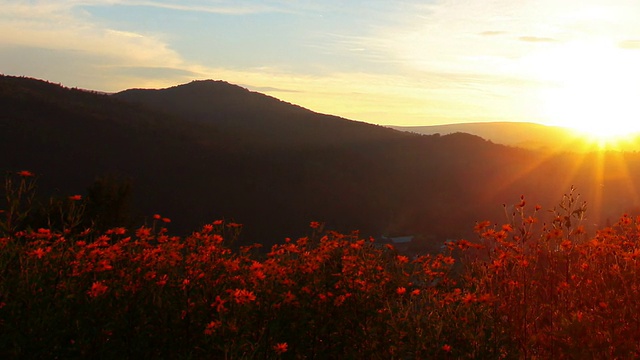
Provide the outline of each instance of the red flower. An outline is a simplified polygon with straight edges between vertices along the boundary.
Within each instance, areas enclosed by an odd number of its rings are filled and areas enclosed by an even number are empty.
[[[211,321],[206,327],[204,331],[204,334],[207,335],[212,335],[215,331],[215,330],[221,326],[221,322],[219,321]]]
[[[94,282],[91,287],[91,289],[87,292],[90,297],[94,298],[103,295],[108,289],[108,287],[101,282]]]
[[[312,221],[311,223],[310,221],[310,227],[314,229],[318,229],[320,227],[320,223],[316,221]]]
[[[69,196],[69,200],[74,201],[79,201],[83,198],[82,197],[81,195],[72,195],[74,196]]]
[[[145,238],[150,236],[151,234],[151,230],[150,228],[142,227],[136,231],[136,236],[139,238]]]
[[[224,312],[227,310],[224,305],[227,301],[228,300],[223,300],[219,297],[221,296],[216,296],[216,300],[215,298],[214,303],[211,304],[211,307],[216,309],[217,312]]]
[[[442,346],[442,350],[446,352],[450,352],[452,348],[451,347],[450,345],[446,344]]]
[[[285,341],[285,343],[279,343],[273,346],[274,351],[278,354],[282,354],[288,351],[288,345]]]
[[[399,295],[404,295],[406,292],[406,288],[404,287],[399,287],[396,289],[396,293]]]
[[[29,177],[33,177],[35,176],[34,173],[31,172],[26,170],[22,170],[17,173],[18,175],[24,178]]]
[[[603,310],[607,309],[608,308],[608,304],[606,302],[600,301],[602,302],[599,302],[598,306]]]
[[[41,248],[39,248],[31,252],[31,255],[37,257],[39,259],[40,259],[46,255],[46,252]]]
[[[462,298],[463,303],[467,304],[475,302],[477,300],[474,294],[468,293]]]
[[[477,233],[481,232],[486,228],[492,225],[490,221],[482,221],[484,222],[479,222],[475,225],[474,229]]]
[[[243,304],[251,302],[251,301],[255,301],[256,297],[254,293],[250,291],[243,289],[237,289],[233,291],[232,295],[234,298],[235,302],[239,304]]]

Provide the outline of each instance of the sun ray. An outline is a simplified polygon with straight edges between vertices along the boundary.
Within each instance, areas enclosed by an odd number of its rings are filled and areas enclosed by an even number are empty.
[[[507,193],[507,189],[518,187],[517,184],[530,179],[543,179],[544,177],[537,173],[542,169],[549,169],[549,162],[553,161],[557,161],[559,165],[568,164],[568,167],[559,171],[555,180],[560,182],[557,188],[559,193],[550,195],[560,198],[560,196],[574,185],[576,175],[579,174],[581,168],[584,166],[586,157],[584,153],[570,151],[574,148],[570,140],[565,143],[559,144],[558,151],[543,153],[518,171],[513,173],[507,178],[502,179],[487,196],[487,201],[494,201],[493,197],[499,194]]]

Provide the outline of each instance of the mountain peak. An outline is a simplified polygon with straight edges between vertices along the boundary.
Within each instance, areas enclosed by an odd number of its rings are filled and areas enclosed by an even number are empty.
[[[243,92],[247,93],[251,91],[246,88],[221,80],[204,79],[206,80],[194,80],[188,83],[178,85],[165,89],[160,90],[179,89],[188,89],[196,91],[211,91],[215,92],[226,91],[236,91]]]

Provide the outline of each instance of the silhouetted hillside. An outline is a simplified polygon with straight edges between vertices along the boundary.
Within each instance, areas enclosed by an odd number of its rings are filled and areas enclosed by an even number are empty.
[[[357,144],[385,141],[394,138],[387,128],[328,115],[319,114],[295,105],[221,81],[204,80],[160,90],[133,89],[114,94],[114,97],[141,104],[174,115],[215,126],[241,142],[245,139],[250,139],[249,145],[269,146],[280,148],[330,146],[340,146],[348,143]]]
[[[422,126],[388,126],[393,129],[427,135],[439,134],[448,134],[458,132],[462,132],[476,135],[495,143],[535,150],[558,152],[587,152],[597,150],[600,146],[585,138],[572,129],[554,126],[547,126],[535,123],[513,122],[480,122],[478,123],[468,123]],[[627,139],[616,146],[627,151],[640,151],[640,138],[636,137]]]
[[[476,220],[505,221],[501,204],[517,201],[522,194],[550,209],[573,184],[594,207],[589,222],[598,223],[640,204],[635,188],[640,173],[639,156],[632,154],[551,155],[494,144],[470,134],[416,135],[317,113],[222,82],[200,81],[163,90],[130,90],[112,96],[67,88],[37,80],[4,76],[0,78],[0,152],[0,171],[30,170],[38,174],[43,193],[53,192],[62,196],[85,192],[97,177],[113,174],[132,181],[134,214],[147,217],[157,212],[172,219],[171,230],[185,233],[213,220],[224,218],[245,224],[243,241],[274,242],[286,237],[307,234],[309,221],[321,221],[339,231],[361,230],[365,235],[396,234],[417,234],[426,242],[468,236]]]

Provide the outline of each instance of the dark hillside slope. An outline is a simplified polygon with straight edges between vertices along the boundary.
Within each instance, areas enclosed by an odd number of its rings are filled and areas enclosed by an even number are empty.
[[[406,135],[400,132],[391,135],[390,129],[361,122],[352,121],[334,116],[319,114],[295,105],[221,81],[204,80],[159,90],[138,89],[128,90],[112,95],[117,98],[146,105],[152,108],[200,122],[214,125],[240,140],[250,138],[251,144],[280,148],[341,146],[345,144],[359,144],[395,140]]]
[[[178,189],[189,188],[189,178],[202,173],[205,164],[214,161],[219,168],[232,172],[240,172],[241,156],[233,153],[231,148],[220,142],[210,142],[211,138],[218,137],[219,132],[205,124],[192,124],[96,93],[63,88],[57,85],[24,78],[0,77],[0,105],[3,110],[0,116],[0,150],[4,155],[0,163],[0,170],[30,169],[40,175],[42,192],[54,191],[60,195],[81,192],[98,176],[115,175],[133,179],[136,205],[140,212],[147,215],[157,212],[173,213],[172,206],[176,206],[179,213],[187,210],[179,197],[190,195]],[[211,186],[229,186],[212,178],[210,182]]]
[[[476,135],[495,143],[548,152],[565,152],[565,151],[585,153],[601,149],[601,144],[581,135],[574,130],[568,128],[521,122],[480,122],[476,123],[468,123],[422,126],[388,126],[393,129],[427,135],[439,134],[448,134],[458,132],[463,132]],[[611,149],[630,151],[640,151],[640,134],[627,134],[627,138],[621,139],[615,144],[609,145]]]
[[[341,147],[334,143],[331,152],[319,144],[305,146],[306,140],[293,151],[285,150],[293,141],[283,141],[279,148],[273,140],[266,146],[260,134],[230,130],[223,126],[192,121],[110,96],[67,88],[28,78],[0,77],[0,104],[3,109],[0,119],[0,149],[5,155],[0,162],[2,171],[29,169],[41,175],[42,192],[54,191],[62,196],[83,191],[98,176],[114,174],[133,179],[135,203],[140,214],[148,215],[159,212],[174,219],[175,226],[185,232],[215,218],[226,217],[245,223],[247,235],[271,238],[292,235],[314,218],[374,231],[385,218],[375,214],[390,206],[387,199],[399,200],[393,194],[398,182],[377,181],[377,177],[391,178],[371,152],[384,143],[398,143],[407,138],[418,138],[391,130],[359,123],[352,123],[378,133],[379,144],[372,138],[357,145],[350,142]],[[366,210],[358,208],[372,201],[388,186],[387,195],[377,207],[365,206]],[[318,116],[332,121],[351,123],[326,116]],[[306,122],[322,122],[317,117]],[[303,130],[313,136],[314,131]]]
[[[207,222],[223,217],[245,224],[243,240],[271,243],[286,237],[306,234],[309,220],[325,221],[328,227],[343,231],[358,229],[367,235],[392,234],[421,234],[438,242],[446,238],[468,236],[475,220],[503,220],[501,204],[516,201],[522,193],[549,209],[572,184],[584,194],[584,198],[600,208],[590,221],[598,222],[638,203],[632,191],[640,173],[638,155],[626,154],[624,163],[617,160],[620,154],[544,157],[540,153],[496,145],[469,134],[421,136],[320,114],[227,84],[208,81],[192,83],[165,90],[133,90],[110,96],[67,88],[37,80],[2,76],[0,80],[0,171],[27,169],[39,174],[43,192],[53,191],[63,196],[83,192],[95,177],[113,173],[132,179],[136,213],[148,216],[158,212],[172,219],[172,231],[188,232]]]

